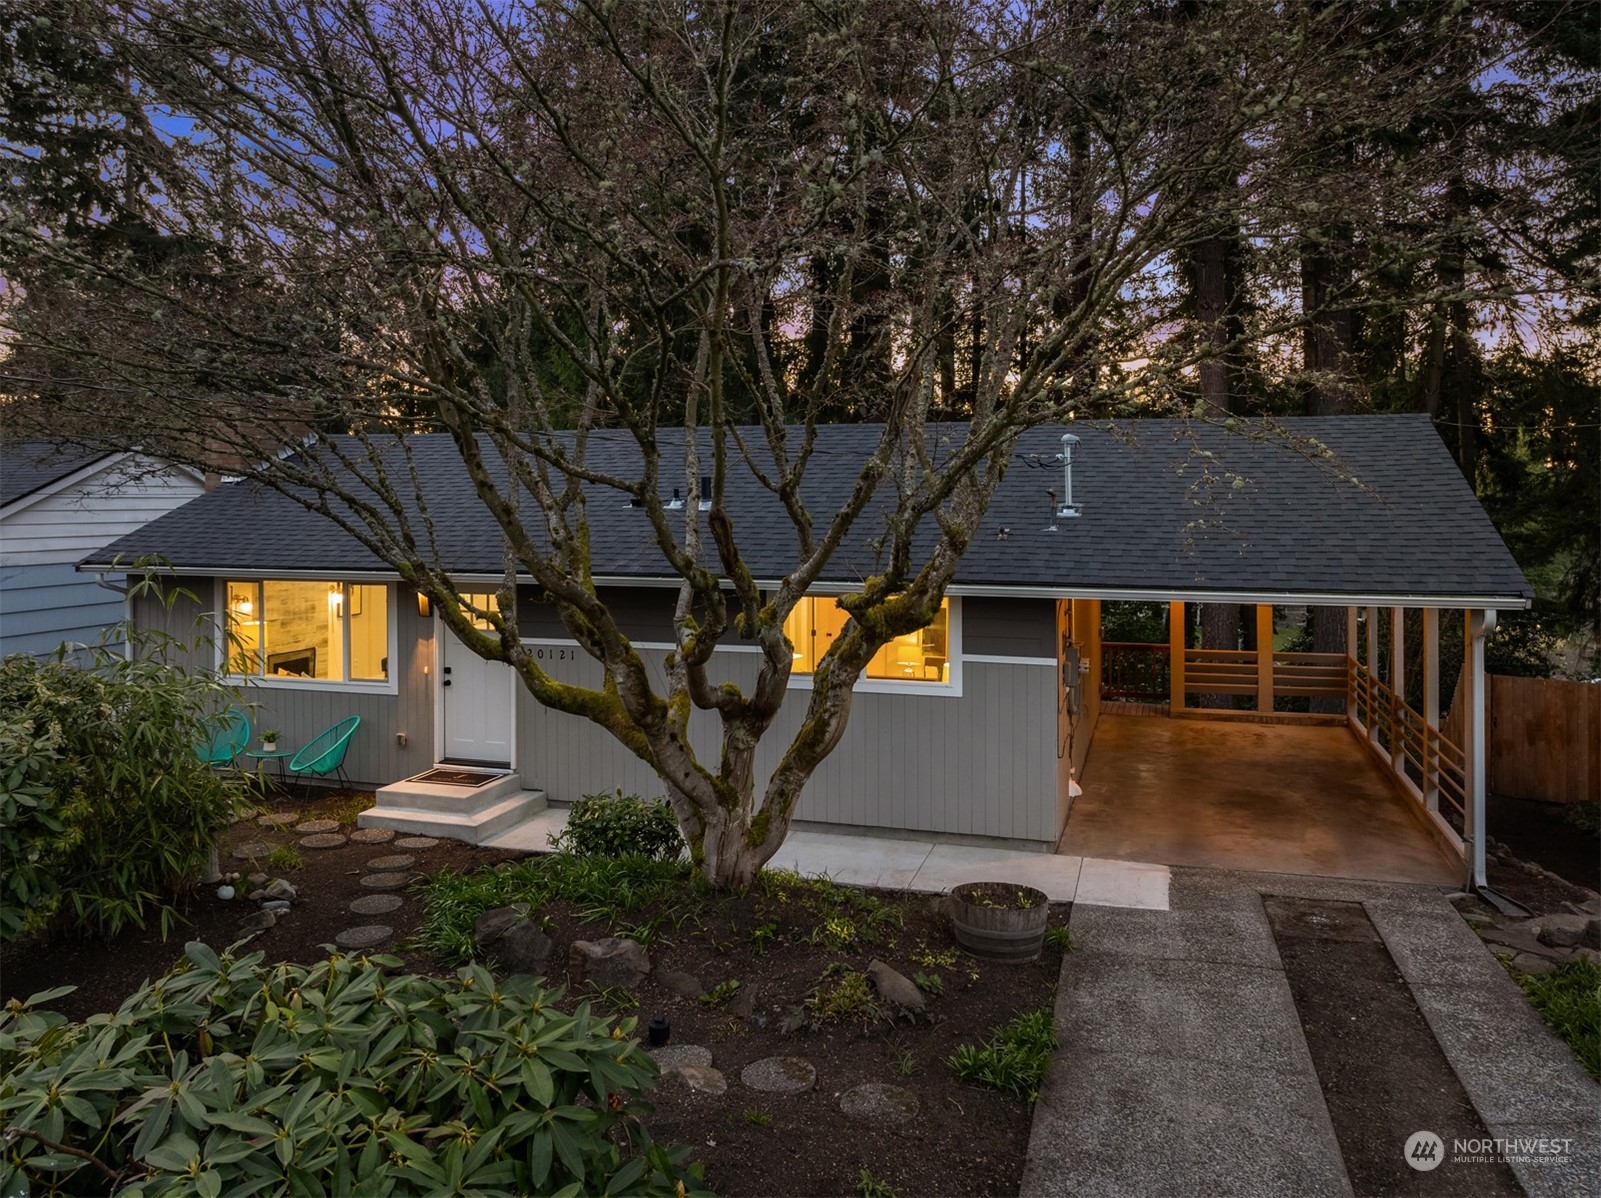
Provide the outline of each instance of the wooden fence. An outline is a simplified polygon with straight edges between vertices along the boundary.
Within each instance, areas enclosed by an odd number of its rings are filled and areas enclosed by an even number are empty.
[[[1488,787],[1492,792],[1516,798],[1563,803],[1601,800],[1601,685],[1562,680],[1489,675],[1486,699],[1486,726],[1488,730]],[[1465,688],[1459,683],[1454,703],[1443,726],[1448,736],[1461,737]]]

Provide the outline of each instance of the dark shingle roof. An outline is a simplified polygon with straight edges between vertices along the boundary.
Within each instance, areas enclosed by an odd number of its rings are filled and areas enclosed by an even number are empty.
[[[104,451],[46,441],[22,441],[0,444],[0,507],[4,507],[47,487],[103,457],[110,456]]]
[[[1289,418],[1270,430],[1242,420],[1233,432],[1215,425],[1175,420],[1132,421],[1112,427],[1078,422],[1073,485],[1082,516],[1053,521],[1046,490],[1061,490],[1061,467],[1047,462],[1060,448],[1061,426],[1026,433],[1006,478],[957,575],[959,588],[1039,588],[1078,594],[1102,591],[1331,595],[1519,600],[1533,596],[1530,588],[1425,415]],[[181,571],[205,574],[384,570],[381,563],[334,524],[247,480],[200,497],[95,555],[95,562],[159,553]],[[409,442],[449,570],[498,575],[502,559],[497,528],[473,495],[449,438],[423,435]],[[666,572],[643,515],[610,491],[590,502],[593,568],[597,577],[661,578]],[[738,540],[758,578],[778,578],[796,557],[794,533],[777,502],[746,470],[737,470],[728,481],[728,501]],[[805,486],[805,501],[820,523],[841,506],[878,426],[844,425],[823,428]],[[875,570],[871,540],[882,524],[869,512],[837,555],[825,580],[849,583]],[[626,434],[604,433],[592,445],[591,461],[622,473],[636,458]],[[938,430],[947,445],[966,435],[961,425]],[[1307,450],[1315,442],[1333,450],[1334,459],[1317,459]],[[664,492],[683,480],[667,477]]]

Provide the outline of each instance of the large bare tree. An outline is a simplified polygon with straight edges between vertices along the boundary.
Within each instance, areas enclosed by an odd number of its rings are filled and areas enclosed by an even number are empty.
[[[0,231],[11,306],[10,419],[41,410],[79,435],[155,449],[182,461],[261,461],[260,478],[338,523],[434,601],[451,631],[478,654],[509,663],[539,703],[598,722],[661,776],[699,868],[714,885],[746,884],[782,843],[804,785],[845,732],[855,681],[881,645],[930,623],[1025,429],[1116,402],[1135,351],[1153,359],[1139,392],[1185,366],[1137,296],[1151,276],[1217,235],[1213,198],[1221,162],[1260,200],[1281,186],[1271,149],[1280,124],[1323,73],[1340,12],[1218,2],[1174,23],[1156,5],[882,0],[812,4],[586,0],[480,4],[185,0],[75,9],[84,46],[115,65],[92,76],[121,95],[72,98],[81,113],[109,114],[98,210],[66,220],[43,188]],[[531,582],[604,675],[595,689],[558,681],[520,642],[514,601],[474,614],[443,565],[445,535],[416,484],[403,433],[444,430],[505,546],[503,599]],[[638,502],[676,593],[674,649],[659,687],[596,589],[588,509],[605,492]],[[871,509],[880,568],[839,602],[852,619],[817,666],[804,719],[769,777],[758,777],[755,751],[785,700],[793,655],[783,622]],[[802,496],[820,416],[843,413],[879,423],[848,500],[836,511],[810,512]],[[794,555],[783,576],[758,585],[724,494],[736,472],[754,472],[786,512]],[[734,638],[761,650],[759,675],[748,690],[714,681],[712,654]],[[693,711],[712,713],[722,729],[717,761],[702,760],[687,736]],[[632,439],[631,466],[590,452],[602,427]],[[668,508],[664,480],[683,478],[689,503]],[[273,457],[278,446],[330,430],[293,458]],[[968,422],[954,441],[931,421],[954,412]]]

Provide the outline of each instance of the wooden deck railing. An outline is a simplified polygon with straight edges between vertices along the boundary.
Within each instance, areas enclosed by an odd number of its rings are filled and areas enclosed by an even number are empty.
[[[1463,836],[1466,793],[1465,753],[1454,741],[1433,727],[1363,663],[1347,657],[1351,698],[1351,717],[1379,753],[1394,762],[1398,742],[1400,749],[1400,779],[1431,813],[1435,813],[1459,840]]]
[[[1169,645],[1148,643],[1105,642],[1102,647],[1102,697],[1107,700],[1167,702],[1171,694],[1171,665]],[[1183,656],[1185,694],[1257,695],[1260,682],[1257,651],[1186,649]],[[1338,653],[1280,652],[1273,654],[1272,683],[1274,696],[1345,698],[1347,691],[1347,657]]]

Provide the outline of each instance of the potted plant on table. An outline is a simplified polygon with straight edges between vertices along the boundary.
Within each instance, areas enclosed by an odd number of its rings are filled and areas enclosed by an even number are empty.
[[[962,884],[952,890],[948,904],[956,941],[973,955],[1000,962],[1021,964],[1036,960],[1041,953],[1049,911],[1048,896],[1038,889],[1008,882],[986,881]]]
[[[264,730],[261,734],[261,745],[264,752],[270,753],[277,752],[281,733],[276,730]]]

